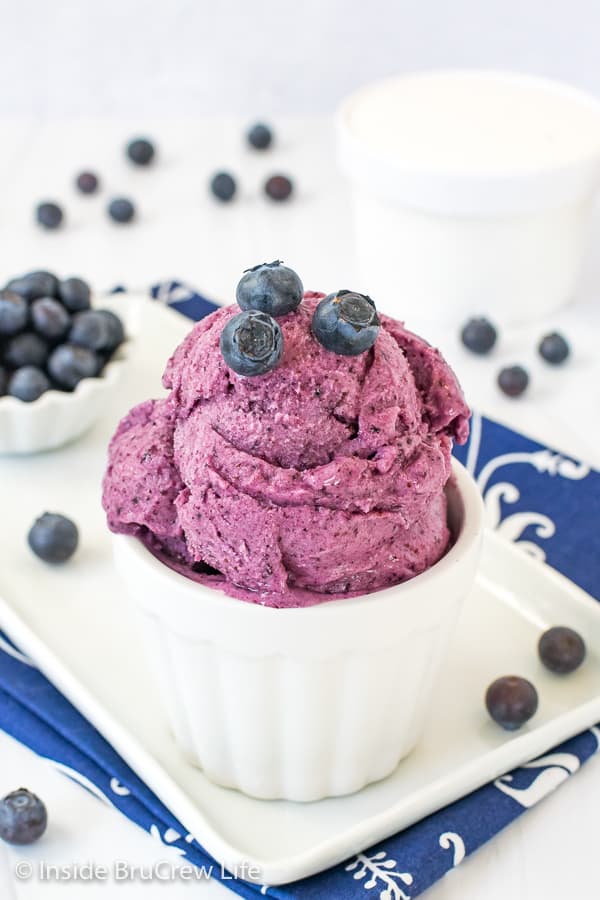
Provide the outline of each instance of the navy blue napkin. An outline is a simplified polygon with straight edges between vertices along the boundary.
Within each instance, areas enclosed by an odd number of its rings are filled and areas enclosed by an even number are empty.
[[[406,900],[415,897],[574,773],[599,748],[600,730],[593,728],[570,739],[546,755],[496,780],[349,860],[315,876],[280,887],[252,885],[240,880],[224,880],[225,885],[244,897],[268,896],[288,900]],[[600,518],[600,473],[491,421],[475,416],[469,443],[455,452],[478,480],[485,500],[488,522],[528,552],[546,561],[600,599],[600,530],[589,526]],[[221,869],[95,729],[11,642],[9,636],[0,633],[0,727],[120,810],[127,817],[198,866],[214,866],[213,877],[222,878]],[[193,319],[200,319],[216,306],[176,281],[153,287],[151,295]]]

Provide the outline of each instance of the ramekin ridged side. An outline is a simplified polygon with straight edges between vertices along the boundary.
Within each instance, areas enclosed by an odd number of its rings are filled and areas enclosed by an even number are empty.
[[[25,403],[13,397],[7,396],[0,398],[0,454],[27,454],[57,448],[77,438],[87,431],[106,411],[123,374],[127,361],[124,356],[109,363],[100,377],[83,379],[72,393],[50,390],[33,403]]]
[[[135,538],[117,535],[114,541],[116,563],[128,587],[164,711],[180,748],[190,762],[200,767],[210,780],[258,798],[309,801],[351,793],[390,774],[418,741],[426,718],[431,693],[465,596],[473,583],[482,537],[482,505],[478,489],[464,468],[455,461],[453,479],[448,491],[450,520],[457,537],[452,549],[435,566],[408,582],[363,597],[331,601],[307,608],[275,609],[240,601],[186,579],[161,563]]]

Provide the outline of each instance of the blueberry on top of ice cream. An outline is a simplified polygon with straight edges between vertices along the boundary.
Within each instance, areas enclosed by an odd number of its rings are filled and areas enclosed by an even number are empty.
[[[344,355],[351,356],[360,354],[371,348],[375,342],[380,328],[378,315],[374,304],[369,296],[346,290],[341,290],[336,293],[328,295],[318,305],[314,313],[312,323],[312,331],[322,345],[330,351]]]
[[[254,310],[248,310],[240,313],[229,320],[221,332],[220,341],[220,348],[227,365],[239,375],[248,376],[263,375],[275,368],[281,358],[283,350],[283,337],[279,325],[270,315]]]
[[[450,542],[444,489],[449,477],[452,442],[467,439],[469,412],[455,377],[440,353],[396,321],[376,312],[371,302],[356,293],[359,333],[374,328],[366,348],[351,355],[327,349],[317,334],[324,295],[308,292],[294,310],[276,318],[254,310],[240,311],[238,304],[220,309],[196,324],[168,362],[163,380],[169,395],[139,405],[122,420],[111,443],[103,499],[111,530],[136,535],[169,563],[202,581],[197,569],[205,565],[222,573],[209,581],[235,596],[274,606],[303,606],[350,593],[363,593],[403,581],[427,569],[445,554]],[[281,330],[281,355],[276,365],[257,377],[244,377],[230,366],[221,349],[230,330],[248,316],[261,316]],[[344,336],[335,320],[335,341]],[[338,292],[338,309],[349,295]],[[334,305],[328,296],[325,310]]]
[[[279,259],[269,263],[263,263],[246,270],[236,289],[236,301],[242,310],[252,309],[261,311],[275,317],[282,316],[294,310],[300,305],[304,290],[301,280],[295,271],[283,265]]]

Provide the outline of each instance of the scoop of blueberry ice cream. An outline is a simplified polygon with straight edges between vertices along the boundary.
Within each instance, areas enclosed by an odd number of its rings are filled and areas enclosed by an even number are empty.
[[[449,478],[452,443],[467,440],[469,412],[456,378],[438,351],[393,319],[377,313],[370,298],[342,290],[331,296],[300,292],[293,310],[270,320],[268,304],[223,307],[197,324],[169,360],[163,380],[168,396],[141,404],[124,417],[111,443],[104,487],[104,504],[111,530],[139,536],[168,563],[202,581],[203,573],[230,594],[272,606],[301,606],[350,594],[365,593],[406,580],[432,566],[446,551],[450,542],[444,488]]]

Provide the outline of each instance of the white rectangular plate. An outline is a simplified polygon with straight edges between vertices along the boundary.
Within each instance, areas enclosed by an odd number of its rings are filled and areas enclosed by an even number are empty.
[[[420,745],[391,777],[352,796],[307,804],[259,801],[213,785],[181,756],[163,720],[158,700],[149,690],[148,666],[127,616],[122,586],[113,569],[109,538],[100,504],[100,485],[106,457],[106,445],[119,417],[135,402],[160,394],[160,375],[169,354],[191,325],[180,316],[150,301],[144,308],[130,379],[115,398],[113,414],[79,442],[54,453],[0,460],[2,570],[0,574],[0,627],[4,628],[119,752],[204,847],[230,870],[248,862],[260,868],[264,883],[284,883],[319,871],[386,837],[600,720],[600,606],[568,581],[491,533],[487,536],[478,582],[467,602],[430,714],[428,727]],[[540,709],[529,725],[516,733],[505,733],[487,718],[482,699],[487,686],[496,676],[515,673],[531,678],[540,692]],[[26,533],[33,519],[45,510],[65,512],[79,522],[82,548],[65,567],[48,567],[33,557],[26,545]],[[565,678],[550,675],[537,660],[536,645],[540,630],[554,624],[569,624],[585,635],[589,656],[579,671]]]

